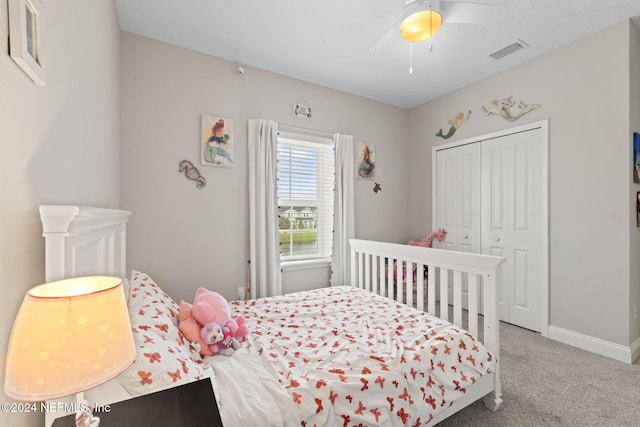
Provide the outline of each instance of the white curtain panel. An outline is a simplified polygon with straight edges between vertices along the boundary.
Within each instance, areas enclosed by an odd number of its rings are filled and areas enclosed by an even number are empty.
[[[349,239],[355,237],[354,191],[355,185],[355,156],[353,139],[352,135],[334,134],[336,154],[336,164],[335,207],[332,268],[331,285],[336,286],[349,284],[350,276],[350,254]]]
[[[278,122],[262,119],[250,119],[248,123],[249,190],[250,237],[250,262],[251,290],[250,295],[252,299],[282,294],[282,279],[280,267],[277,190],[277,142]]]

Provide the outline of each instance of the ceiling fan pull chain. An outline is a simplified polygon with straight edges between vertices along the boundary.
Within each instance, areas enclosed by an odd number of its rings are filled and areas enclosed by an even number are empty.
[[[413,58],[412,51],[412,47],[413,43],[409,43],[409,63],[410,61],[409,68],[409,74],[413,74],[412,59]]]

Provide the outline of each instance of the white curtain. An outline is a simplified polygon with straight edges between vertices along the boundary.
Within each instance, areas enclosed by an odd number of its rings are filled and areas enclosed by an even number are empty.
[[[278,122],[262,119],[253,119],[248,121],[249,192],[249,202],[250,228],[249,232],[250,248],[250,296],[252,299],[270,296],[282,294],[282,279],[280,267],[280,256],[278,227],[277,178],[277,142]]]
[[[334,138],[336,150],[336,165],[335,206],[333,249],[331,285],[335,286],[349,284],[350,280],[350,254],[349,239],[355,237],[354,193],[355,177],[355,157],[353,139],[351,135],[334,134]]]

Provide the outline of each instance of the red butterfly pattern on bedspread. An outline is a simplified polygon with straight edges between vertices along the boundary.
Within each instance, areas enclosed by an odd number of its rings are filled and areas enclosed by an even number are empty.
[[[327,288],[246,302],[234,302],[234,311],[246,317],[250,332],[248,345],[265,359],[300,410],[303,425],[341,425],[345,426],[368,425],[426,425],[441,409],[450,405],[466,392],[467,387],[483,375],[495,369],[495,358],[471,334],[445,321],[361,289],[347,286]]]

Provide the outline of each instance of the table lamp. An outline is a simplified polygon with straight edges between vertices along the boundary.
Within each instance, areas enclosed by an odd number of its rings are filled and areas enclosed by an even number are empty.
[[[127,368],[135,360],[135,346],[121,279],[117,277],[92,276],[67,279],[36,286],[27,292],[15,320],[8,346],[4,390],[8,396],[17,400],[35,402],[77,394],[79,403],[83,398],[83,392],[116,376]],[[77,406],[76,425],[81,426],[96,426],[99,422],[85,402]]]

